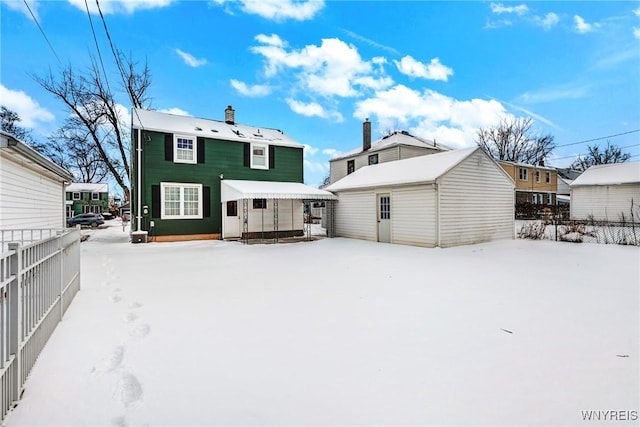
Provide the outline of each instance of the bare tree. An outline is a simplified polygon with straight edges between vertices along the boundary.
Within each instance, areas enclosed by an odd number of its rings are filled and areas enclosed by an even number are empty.
[[[547,157],[555,147],[554,138],[552,135],[540,135],[535,133],[533,127],[535,121],[531,118],[503,118],[499,124],[493,127],[478,129],[476,137],[476,143],[482,147],[495,159],[528,164],[543,165]]]
[[[588,146],[588,154],[584,157],[580,156],[572,163],[571,168],[576,170],[583,171],[592,166],[605,164],[620,163],[626,162],[631,156],[629,153],[622,153],[621,149],[618,146],[610,144],[610,141],[607,141],[607,145],[603,152],[598,145]]]
[[[61,70],[60,75],[55,77],[51,70],[47,76],[32,76],[42,87],[62,101],[68,107],[73,120],[66,125],[76,126],[75,131],[66,126],[65,133],[72,131],[75,136],[86,135],[77,142],[83,141],[91,147],[86,147],[85,153],[97,153],[107,171],[122,189],[126,200],[130,197],[129,185],[130,179],[129,159],[130,145],[130,135],[127,123],[123,123],[119,108],[107,79],[101,72],[95,58],[91,57],[91,66],[83,73],[77,74],[71,65]],[[118,69],[123,72],[121,76],[123,89],[134,107],[139,108],[144,107],[148,100],[146,93],[151,83],[150,71],[146,63],[139,69],[138,64],[126,58],[118,51]]]

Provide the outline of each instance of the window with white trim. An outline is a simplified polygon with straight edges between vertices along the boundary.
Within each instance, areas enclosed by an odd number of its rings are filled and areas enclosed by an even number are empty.
[[[197,163],[196,150],[196,139],[192,137],[176,135],[174,137],[174,162],[179,163],[189,163],[193,164]]]
[[[161,219],[200,219],[203,217],[202,208],[202,184],[176,183],[161,183]]]
[[[72,195],[73,200],[80,200],[80,192],[73,192],[73,197]]]
[[[527,168],[521,167],[519,169],[519,179],[522,181],[527,181],[528,179],[528,172]]]
[[[256,169],[269,169],[268,156],[268,145],[263,144],[251,143],[251,168]]]
[[[546,171],[545,174],[545,180],[548,185],[551,181],[551,173],[550,171]]]
[[[261,199],[253,199],[253,209],[267,209],[267,200],[263,198],[259,198]]]
[[[553,204],[553,200],[552,193],[548,193],[547,196],[547,200],[548,198],[547,202],[549,205]]]
[[[539,183],[541,180],[541,175],[539,170],[536,170],[535,173],[536,182]]]
[[[99,193],[95,192],[93,192],[92,195],[92,200],[98,200],[100,199],[99,195],[100,197]]]

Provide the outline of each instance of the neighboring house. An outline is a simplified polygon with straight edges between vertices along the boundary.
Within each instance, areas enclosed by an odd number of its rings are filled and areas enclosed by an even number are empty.
[[[65,225],[65,187],[73,178],[70,173],[43,156],[26,144],[7,133],[0,131],[0,230],[15,229],[63,229]]]
[[[551,167],[539,166],[518,163],[505,161],[497,161],[500,165],[509,175],[513,180],[515,184],[516,195],[515,200],[516,204],[520,204],[524,203],[531,204],[551,206],[556,204],[556,198],[558,185],[557,176],[557,170]]]
[[[431,247],[445,247],[483,242],[498,239],[510,239],[514,237],[514,183],[502,168],[479,147],[473,147],[364,167],[326,188],[338,195],[333,221],[333,234],[337,236],[392,243]]]
[[[589,168],[571,183],[571,218],[577,220],[584,220],[591,219],[609,221],[621,221],[623,214],[626,221],[631,219],[632,204],[634,213],[634,222],[640,222],[640,162],[630,162],[593,166]]]
[[[229,106],[225,111],[225,121],[210,120],[138,109],[133,109],[131,226],[133,242],[145,242],[150,235],[156,241],[229,238],[233,237],[250,238],[259,232],[260,237],[301,235],[305,232],[302,220],[303,201],[319,196],[311,194],[313,189],[303,185],[303,145],[276,129],[236,124],[234,110]],[[248,185],[237,192],[238,199],[229,199],[228,193],[222,200],[222,182],[243,182]],[[249,182],[271,182],[271,190],[261,186],[258,192]],[[299,185],[282,190],[281,183],[294,183]],[[260,229],[254,228],[256,218],[260,219]],[[302,194],[301,186],[307,189],[309,194]],[[330,193],[322,192],[330,198]]]
[[[94,183],[72,183],[66,187],[66,216],[69,217],[84,213],[105,213],[109,212],[109,189],[108,184]]]
[[[410,158],[423,155],[439,153],[450,149],[431,141],[414,136],[405,131],[395,132],[371,143],[371,122],[367,119],[363,124],[363,143],[361,147],[336,157],[330,160],[330,183],[334,183],[351,173],[365,166]]]

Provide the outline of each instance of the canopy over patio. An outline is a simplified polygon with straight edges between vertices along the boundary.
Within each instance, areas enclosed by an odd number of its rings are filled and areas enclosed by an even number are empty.
[[[330,192],[305,185],[300,183],[262,181],[233,180],[221,180],[221,202],[249,199],[267,199],[322,200],[337,200],[336,196]]]

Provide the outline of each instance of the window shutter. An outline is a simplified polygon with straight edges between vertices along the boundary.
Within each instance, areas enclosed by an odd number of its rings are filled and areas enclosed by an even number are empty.
[[[161,218],[161,190],[159,185],[151,185],[152,195],[152,209],[151,216],[154,218]]]
[[[251,148],[250,147],[250,143],[244,143],[244,166],[246,167],[250,167],[250,157],[251,153],[250,152]]]
[[[169,133],[170,134],[165,134],[165,160],[168,161],[173,161],[173,155],[174,147],[173,134]]]
[[[211,215],[210,198],[210,187],[204,185],[203,190],[203,217],[210,217]]]
[[[205,139],[201,137],[197,137],[197,163],[204,163],[205,161]]]
[[[275,148],[273,145],[269,145],[269,169],[271,169],[275,168]]]

